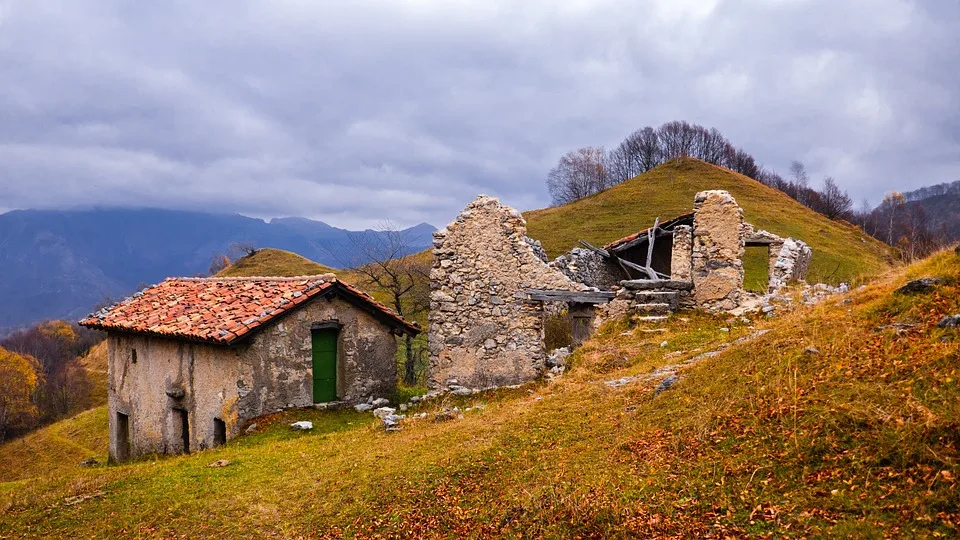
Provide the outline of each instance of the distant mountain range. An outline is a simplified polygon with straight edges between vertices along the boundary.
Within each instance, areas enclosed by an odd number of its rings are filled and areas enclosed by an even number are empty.
[[[50,318],[77,319],[107,298],[117,299],[133,292],[139,285],[155,283],[169,276],[190,276],[207,273],[213,255],[226,252],[232,243],[249,243],[256,247],[270,247],[292,251],[324,265],[338,267],[343,265],[343,254],[352,249],[353,238],[384,234],[370,230],[353,232],[321,222],[302,218],[279,218],[268,221],[244,216],[155,209],[93,209],[69,211],[16,210],[0,215],[0,329],[19,326]],[[403,231],[410,253],[421,251],[431,245],[434,226],[424,223]]]

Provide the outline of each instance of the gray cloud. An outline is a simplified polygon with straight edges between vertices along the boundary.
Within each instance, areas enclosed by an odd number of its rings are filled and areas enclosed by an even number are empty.
[[[679,118],[716,127],[767,166],[784,171],[792,158],[804,160],[815,176],[832,175],[856,197],[877,201],[883,192],[960,179],[960,122],[958,4],[951,1],[912,3],[895,0],[663,1],[385,2],[233,1],[134,3],[119,0],[59,1],[0,0],[0,209],[105,204],[209,209],[261,216],[302,215],[349,227],[371,226],[386,217],[407,225],[426,220],[441,226],[479,192],[497,195],[523,210],[546,205],[545,174],[563,151],[589,144],[614,146],[633,129]]]

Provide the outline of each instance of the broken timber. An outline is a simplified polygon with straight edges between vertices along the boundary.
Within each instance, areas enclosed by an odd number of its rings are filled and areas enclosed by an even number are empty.
[[[615,297],[615,293],[608,291],[573,291],[557,290],[525,289],[523,292],[529,300],[551,302],[562,302],[586,304],[597,304],[606,303]]]
[[[628,289],[635,290],[648,290],[661,289],[684,290],[693,290],[693,284],[691,281],[675,280],[654,280],[639,279],[635,280],[624,280],[620,282],[620,285]]]

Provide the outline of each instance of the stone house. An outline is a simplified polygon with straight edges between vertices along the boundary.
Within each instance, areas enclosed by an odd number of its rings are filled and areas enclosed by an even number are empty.
[[[329,402],[354,403],[395,393],[397,377],[395,355],[398,335],[419,333],[419,329],[359,290],[328,275],[287,278],[170,278],[79,322],[84,326],[108,332],[108,398],[111,460],[120,461],[149,453],[178,453],[217,446],[237,435],[249,419],[281,410]]]
[[[460,387],[477,388],[520,383],[535,379],[544,373],[549,351],[545,351],[545,316],[566,312],[575,345],[605,319],[633,314],[642,322],[660,322],[678,308],[694,308],[712,311],[735,311],[756,298],[744,290],[743,258],[746,247],[761,246],[768,248],[770,292],[805,276],[813,252],[801,241],[756,230],[743,219],[743,210],[727,191],[714,190],[697,193],[692,211],[597,248],[587,243],[549,262],[539,243],[526,236],[526,223],[519,212],[483,195],[468,205],[455,221],[434,234],[429,341],[429,384],[435,390]]]

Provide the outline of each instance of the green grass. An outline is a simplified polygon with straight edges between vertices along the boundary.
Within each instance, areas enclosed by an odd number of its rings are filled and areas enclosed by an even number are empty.
[[[349,412],[289,412],[262,423],[260,431],[213,450],[90,469],[33,467],[32,480],[0,483],[0,536],[138,536],[295,537],[299,536],[472,537],[828,536],[875,537],[956,536],[960,513],[960,359],[958,330],[936,328],[940,317],[960,312],[960,257],[945,251],[925,261],[888,274],[864,289],[774,319],[745,322],[697,312],[674,315],[661,331],[624,321],[608,324],[573,356],[573,370],[554,381],[427,406],[428,419],[409,422],[400,433],[384,434],[370,416]],[[682,369],[683,378],[670,391],[654,395],[655,380],[611,390],[602,381],[639,374],[710,351],[757,329],[771,330],[764,336]],[[906,279],[927,274],[947,280],[933,293],[906,297],[891,295]],[[432,422],[437,407],[483,405],[456,420]],[[299,419],[313,420],[318,428],[309,433],[293,433],[285,425]],[[881,328],[896,322],[914,325],[903,332]],[[208,468],[218,458],[232,461],[226,468]],[[82,502],[68,505],[78,495],[91,496]]]
[[[336,270],[312,261],[292,252],[270,248],[263,248],[250,255],[244,256],[217,274],[221,277],[241,277],[264,276],[290,277],[306,275],[317,275],[327,273],[336,272]]]
[[[666,220],[692,211],[694,197],[697,192],[710,189],[728,190],[744,209],[745,219],[759,229],[764,229],[784,237],[793,237],[807,242],[814,251],[809,278],[813,282],[854,282],[878,274],[890,266],[892,254],[890,249],[849,223],[831,220],[801,205],[780,192],[734,172],[694,159],[685,159],[667,163],[626,182],[594,195],[563,206],[525,212],[529,236],[540,240],[550,257],[554,258],[576,246],[581,239],[596,245],[601,245],[651,226],[657,217]],[[757,264],[748,261],[747,271]]]
[[[0,445],[0,491],[14,486],[5,483],[41,476],[55,477],[65,472],[79,470],[79,463],[91,457],[105,463],[107,456],[108,439],[106,406],[100,406],[32,432],[22,437]]]

